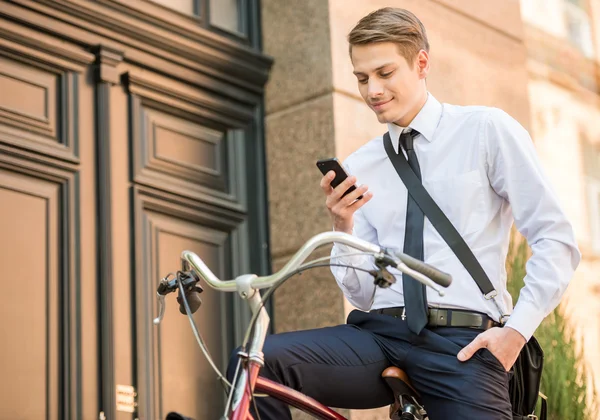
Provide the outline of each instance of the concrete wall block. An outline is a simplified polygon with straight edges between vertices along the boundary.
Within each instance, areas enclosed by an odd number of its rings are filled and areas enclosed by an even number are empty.
[[[263,46],[264,52],[276,59],[266,89],[266,115],[331,91],[332,86],[332,67],[330,46],[328,1],[319,0],[309,0],[294,2],[275,0],[261,0]]]
[[[274,322],[275,332],[283,332],[325,327],[344,323],[344,303],[342,294],[328,267],[308,270],[287,280],[275,293],[274,300],[275,305]],[[329,255],[331,247],[324,247],[314,252],[311,259],[319,258]],[[273,264],[276,271],[289,261],[290,255],[275,259]]]
[[[266,123],[268,172],[272,251],[274,255],[284,255],[292,253],[312,235],[331,229],[330,219],[325,206],[325,197],[319,186],[321,175],[315,164],[319,158],[334,156],[333,100],[331,95],[326,95],[312,101],[306,102],[287,111],[269,116]]]

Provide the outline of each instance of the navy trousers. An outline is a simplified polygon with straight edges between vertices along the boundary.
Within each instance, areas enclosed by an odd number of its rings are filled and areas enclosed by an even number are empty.
[[[264,346],[265,366],[261,371],[262,376],[302,392],[331,407],[358,409],[375,408],[391,404],[393,400],[391,391],[381,377],[383,370],[391,365],[405,370],[415,388],[420,392],[425,407],[431,420],[473,419],[500,420],[512,420],[508,389],[509,374],[498,360],[486,349],[479,350],[470,360],[461,363],[456,357],[459,351],[481,332],[473,329],[449,327],[424,329],[418,336],[409,330],[405,321],[388,315],[355,311],[351,312],[345,325],[279,334],[268,336]],[[273,398],[256,398],[260,419],[291,419],[289,407]],[[230,360],[227,376],[231,381],[237,362],[236,350]]]

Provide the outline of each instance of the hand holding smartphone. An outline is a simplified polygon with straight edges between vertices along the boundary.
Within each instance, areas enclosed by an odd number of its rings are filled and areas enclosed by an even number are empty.
[[[344,169],[339,162],[337,158],[329,158],[327,159],[318,160],[316,164],[319,169],[323,175],[326,175],[328,172],[333,170],[335,172],[335,176],[331,183],[331,187],[335,188],[345,180],[348,176],[347,172]],[[356,189],[356,185],[353,185],[347,189],[342,196],[342,198]],[[364,197],[362,195],[357,198],[358,201]]]

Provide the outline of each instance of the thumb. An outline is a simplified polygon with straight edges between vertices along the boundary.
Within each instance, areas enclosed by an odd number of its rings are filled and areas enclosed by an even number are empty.
[[[457,357],[459,361],[463,362],[471,358],[477,350],[486,347],[484,342],[478,335],[473,341],[466,346],[458,353]]]

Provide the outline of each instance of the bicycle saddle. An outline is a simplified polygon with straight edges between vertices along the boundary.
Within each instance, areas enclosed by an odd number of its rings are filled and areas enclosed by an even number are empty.
[[[396,367],[389,367],[383,371],[382,376],[388,386],[392,389],[394,397],[394,402],[390,407],[390,420],[424,420],[428,418],[425,410],[421,402],[419,393],[415,390],[410,381],[407,374],[401,369]]]

